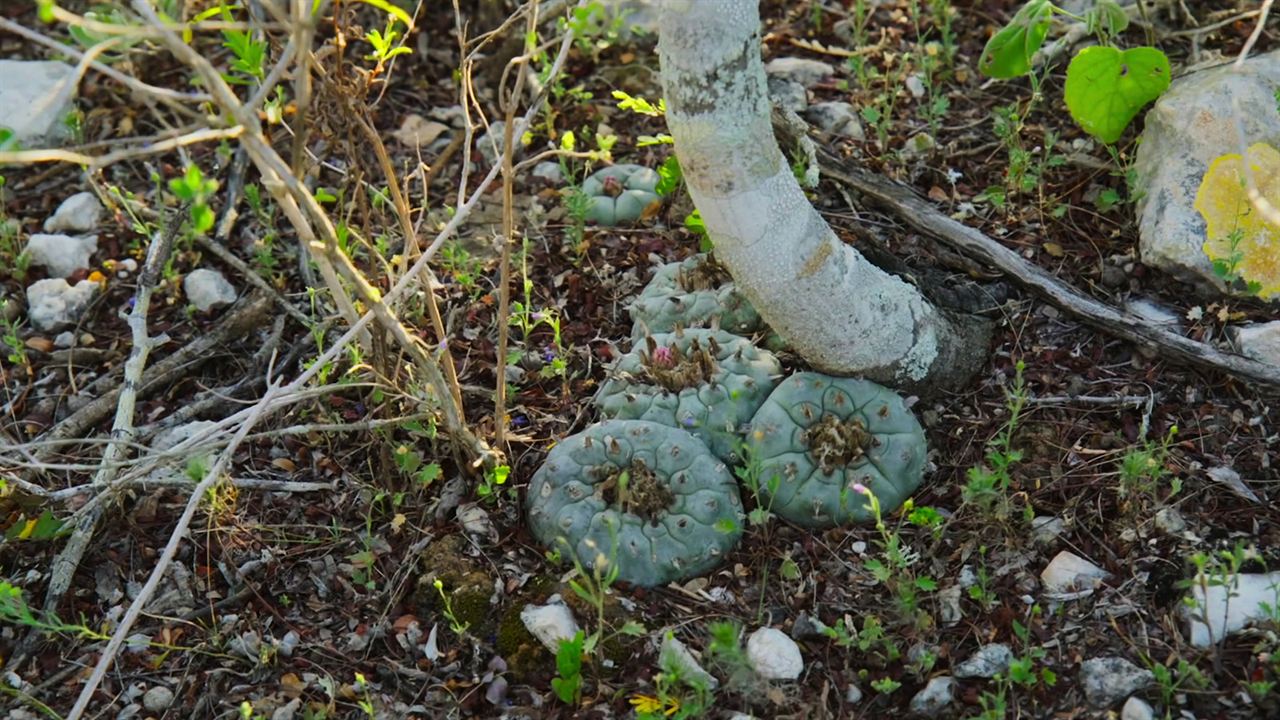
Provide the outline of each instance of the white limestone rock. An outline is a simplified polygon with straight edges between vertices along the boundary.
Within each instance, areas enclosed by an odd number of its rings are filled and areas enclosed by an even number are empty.
[[[89,233],[97,227],[103,212],[103,207],[95,194],[86,191],[74,194],[62,202],[53,215],[46,219],[43,226],[46,233],[64,233],[80,234]]]
[[[996,643],[983,646],[969,658],[954,668],[954,676],[960,678],[991,678],[1008,670],[1014,658],[1012,651],[1007,645]]]
[[[89,267],[90,258],[97,249],[97,235],[75,236],[60,234],[32,234],[29,239],[25,249],[33,266],[42,267],[51,278],[64,278],[81,269]]]
[[[1239,574],[1223,583],[1216,581],[1205,588],[1203,583],[1196,582],[1192,584],[1191,594],[1194,606],[1185,610],[1189,625],[1190,643],[1197,647],[1208,647],[1220,640],[1226,635],[1241,629],[1254,620],[1267,616],[1262,607],[1263,603],[1275,606],[1280,604],[1280,571],[1263,574]]]
[[[559,596],[552,596],[547,605],[527,605],[522,609],[520,617],[527,630],[532,634],[553,654],[558,652],[560,641],[573,639],[580,629],[570,609],[561,602]]]
[[[221,272],[214,270],[201,268],[193,271],[186,276],[183,281],[183,290],[188,300],[199,312],[207,312],[215,308],[231,304],[235,302],[237,296],[235,288],[226,279]]]
[[[1206,225],[1193,203],[1209,163],[1223,154],[1239,151],[1240,143],[1236,122],[1242,123],[1247,145],[1264,141],[1280,147],[1280,113],[1276,112],[1275,92],[1280,88],[1280,50],[1246,60],[1242,73],[1234,71],[1230,63],[1177,78],[1146,115],[1144,132],[1133,165],[1141,184],[1138,205],[1141,261],[1179,278],[1219,291],[1226,289],[1201,248],[1206,240]]]
[[[747,642],[747,657],[752,666],[761,677],[772,680],[793,680],[798,678],[804,669],[804,665],[799,646],[784,633],[773,628],[763,627],[752,633]]]
[[[912,713],[924,717],[935,717],[942,713],[953,701],[956,682],[951,676],[939,676],[931,679],[911,700],[909,705]]]
[[[0,60],[0,108],[5,109],[0,115],[0,126],[12,130],[14,140],[26,147],[37,147],[57,144],[71,134],[64,120],[73,107],[72,103],[76,90],[74,67],[58,61]]]
[[[1258,361],[1280,366],[1280,320],[1264,323],[1260,323],[1228,327],[1227,332],[1233,346],[1240,354]]]
[[[672,633],[668,632],[664,635],[659,652],[659,667],[672,666],[679,669],[681,677],[693,679],[701,682],[709,688],[713,689],[718,686],[718,680],[701,666],[690,650],[678,639]]]
[[[1130,697],[1126,702],[1121,711],[1120,720],[1154,720],[1154,710],[1150,704],[1137,697]]]
[[[1041,573],[1041,581],[1046,593],[1072,593],[1092,589],[1101,581],[1109,576],[1107,572],[1093,563],[1068,551],[1062,551],[1055,556]]]
[[[61,278],[55,278],[37,281],[26,289],[28,315],[33,327],[43,332],[49,332],[61,330],[78,322],[100,288],[99,284],[88,280],[83,280],[73,286]]]

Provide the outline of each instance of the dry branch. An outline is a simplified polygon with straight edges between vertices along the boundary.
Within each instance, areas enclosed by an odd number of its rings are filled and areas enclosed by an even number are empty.
[[[821,157],[823,175],[871,198],[889,208],[905,223],[969,257],[998,269],[1011,281],[1085,323],[1110,335],[1153,348],[1163,356],[1196,367],[1224,373],[1258,382],[1273,390],[1280,390],[1280,368],[1220,350],[1146,322],[1076,290],[981,232],[943,214],[909,188],[852,165],[824,150]]]

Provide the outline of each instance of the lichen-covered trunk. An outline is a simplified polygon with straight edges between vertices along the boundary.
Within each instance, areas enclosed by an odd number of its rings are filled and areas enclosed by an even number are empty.
[[[937,311],[910,285],[876,267],[840,240],[808,201],[774,139],[762,54],[757,0],[664,0],[660,19],[659,50],[668,124],[689,190],[714,243],[716,255],[768,323],[813,367],[836,375],[860,374],[899,386],[918,387],[924,385],[952,387],[965,381],[974,368],[973,357],[983,354],[949,317]]]

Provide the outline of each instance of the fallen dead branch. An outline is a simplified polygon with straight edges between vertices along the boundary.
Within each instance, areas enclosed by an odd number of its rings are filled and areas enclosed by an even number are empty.
[[[826,178],[845,185],[889,208],[906,224],[942,242],[961,253],[1000,270],[1009,280],[1085,323],[1115,337],[1155,349],[1164,357],[1195,367],[1220,372],[1260,383],[1275,391],[1280,391],[1280,368],[1220,350],[1154,325],[1081,293],[981,232],[947,216],[907,187],[854,166],[824,150],[820,154],[822,173]]]

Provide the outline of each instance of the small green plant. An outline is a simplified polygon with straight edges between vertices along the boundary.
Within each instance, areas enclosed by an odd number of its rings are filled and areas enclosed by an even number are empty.
[[[1145,438],[1141,446],[1129,449],[1122,457],[1119,464],[1119,494],[1122,499],[1144,497],[1159,501],[1158,495],[1169,472],[1166,464],[1171,446],[1178,431],[1177,425],[1171,426],[1163,438],[1157,441]],[[1176,476],[1168,478],[1168,496],[1172,497],[1180,492],[1182,486],[1181,479]]]
[[[985,611],[989,612],[999,604],[999,599],[994,592],[991,586],[991,577],[985,561],[987,548],[984,544],[979,549],[980,560],[975,575],[975,582],[967,588],[968,596],[977,603]]]
[[[552,688],[558,699],[569,706],[576,706],[580,702],[583,682],[581,673],[584,650],[584,633],[580,629],[572,639],[560,640],[555,659],[557,674],[551,681]]]
[[[187,166],[183,175],[169,181],[169,189],[177,198],[189,205],[190,229],[197,234],[203,234],[212,229],[215,221],[214,213],[208,203],[219,184],[215,179],[206,179],[198,166],[192,164]]]
[[[477,488],[477,494],[481,499],[495,500],[499,491],[506,483],[509,478],[511,470],[508,465],[499,465],[485,470],[481,483]]]
[[[443,607],[443,614],[450,624],[450,628],[456,635],[460,636],[467,632],[470,626],[468,622],[460,621],[454,611],[452,604],[452,597],[445,589],[443,581],[437,577],[433,584],[437,591],[441,599]]]
[[[1012,78],[1032,74],[1031,59],[1047,38],[1054,14],[1060,14],[1085,23],[1101,44],[1079,50],[1068,66],[1063,99],[1074,120],[1087,132],[1107,144],[1115,143],[1139,111],[1166,91],[1171,79],[1169,59],[1155,47],[1137,47],[1122,51],[1111,44],[1112,39],[1128,26],[1128,16],[1115,0],[1099,0],[1083,17],[1072,14],[1045,0],[1030,0],[1019,9],[1010,22],[988,41],[979,60],[979,71],[992,78]]]
[[[29,367],[29,359],[26,347],[19,334],[20,322],[14,319],[10,319],[4,312],[9,300],[0,301],[0,326],[3,330],[3,335],[1,339],[7,350],[6,359],[12,366]]]
[[[889,695],[901,688],[902,683],[886,676],[873,681],[869,684],[872,688],[882,695]]]
[[[1154,678],[1160,694],[1162,704],[1168,707],[1176,706],[1176,696],[1182,692],[1204,690],[1210,686],[1210,681],[1197,666],[1183,658],[1179,658],[1173,668],[1161,663],[1149,661],[1148,667]]]
[[[921,606],[920,594],[937,591],[937,581],[928,575],[916,573],[915,566],[919,557],[903,540],[898,527],[891,529],[885,523],[878,498],[864,485],[857,483],[853,486],[853,491],[867,497],[875,523],[875,527],[880,536],[878,543],[881,549],[880,557],[870,557],[864,563],[864,567],[871,572],[873,578],[889,590],[904,621],[910,625],[927,623],[928,615]],[[909,499],[905,508],[909,515],[911,508]]]
[[[1011,472],[1014,465],[1022,459],[1022,452],[1013,447],[1013,437],[1018,428],[1028,397],[1023,374],[1025,366],[1021,360],[1015,364],[1015,373],[1012,385],[1005,390],[1007,418],[1000,431],[988,442],[984,465],[971,467],[967,473],[967,482],[962,491],[962,496],[966,503],[976,507],[986,514],[991,515],[1003,521],[1012,513],[1010,491],[1013,481]]]

